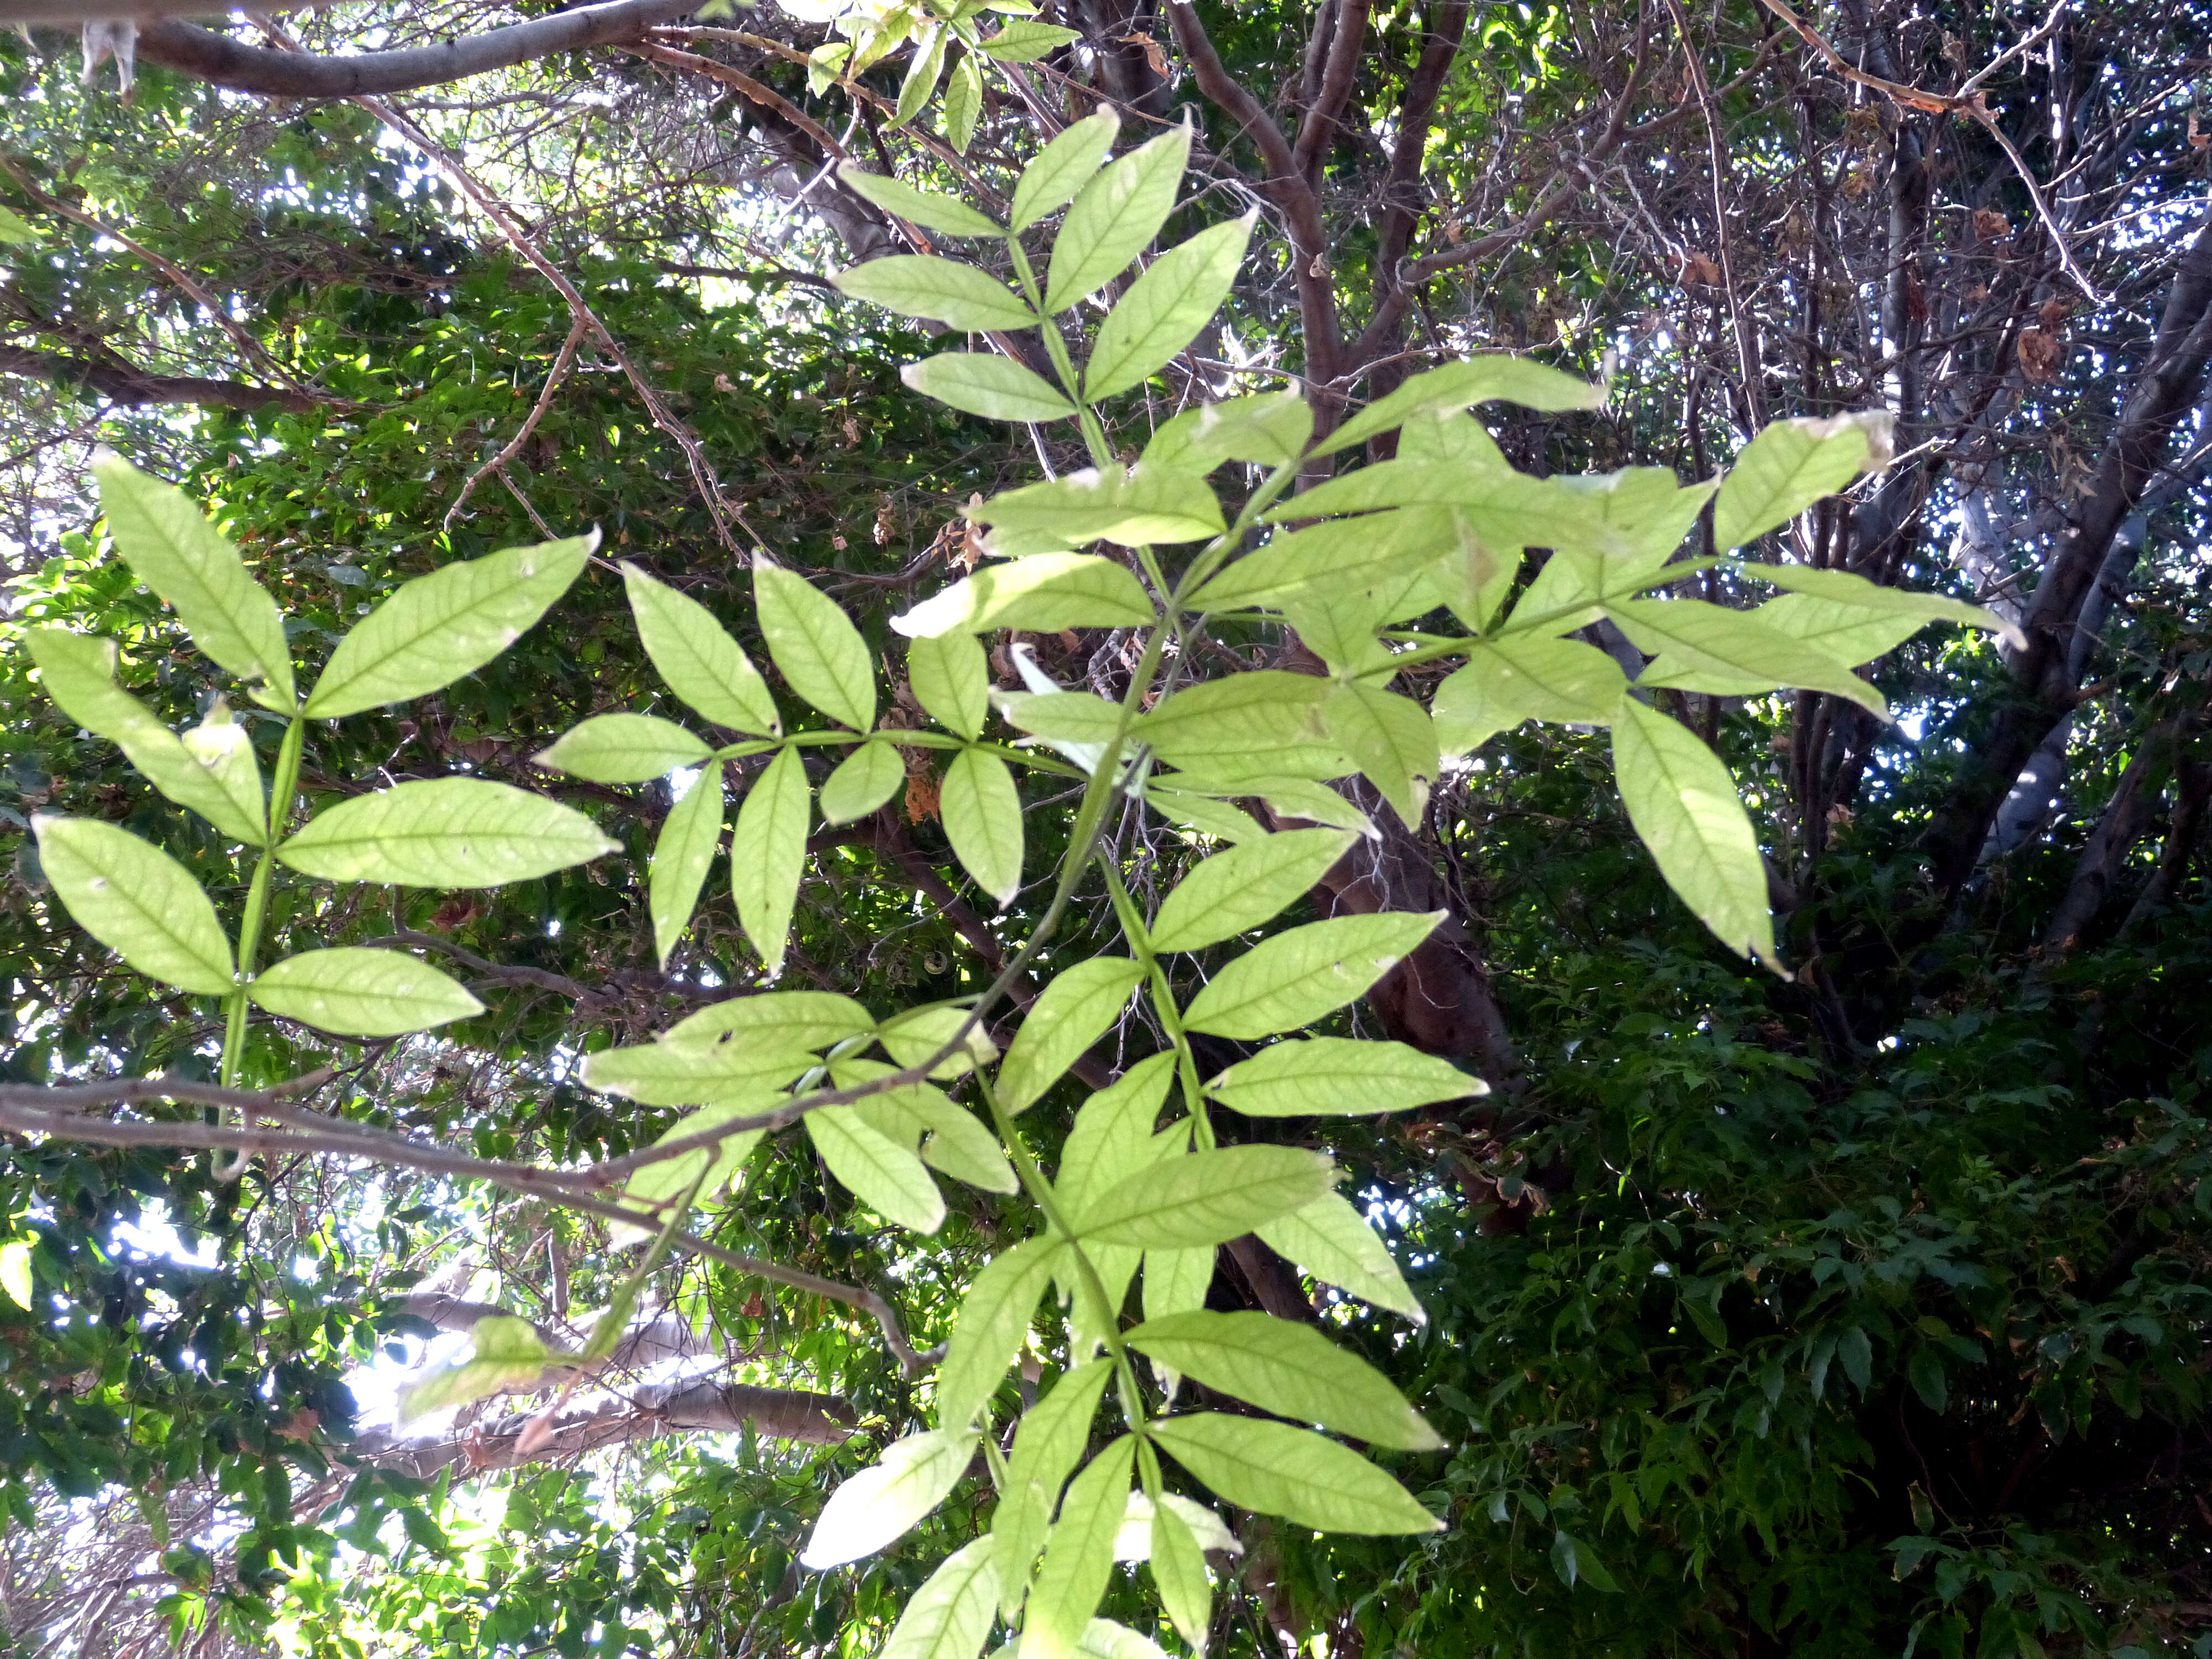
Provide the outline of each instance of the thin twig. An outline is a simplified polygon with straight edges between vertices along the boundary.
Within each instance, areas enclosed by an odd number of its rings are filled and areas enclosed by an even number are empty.
[[[534,405],[514,438],[467,479],[442,520],[441,529],[449,530],[472,492],[484,477],[495,471],[504,476],[506,465],[526,442],[545,413],[574,361],[587,325],[582,318],[575,318]]]

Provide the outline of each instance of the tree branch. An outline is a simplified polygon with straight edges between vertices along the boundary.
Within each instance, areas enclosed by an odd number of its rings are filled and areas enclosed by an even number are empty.
[[[319,409],[333,401],[289,388],[191,376],[168,376],[20,346],[0,344],[0,373],[67,385],[125,407],[185,404],[251,412],[272,406],[302,413]]]

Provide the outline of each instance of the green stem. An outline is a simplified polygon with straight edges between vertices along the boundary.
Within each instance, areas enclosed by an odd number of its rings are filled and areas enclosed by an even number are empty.
[[[247,987],[253,977],[273,871],[275,851],[289,817],[301,766],[306,721],[295,716],[289,720],[281,744],[270,795],[264,845],[249,889],[238,941],[238,983],[227,1000],[225,1039],[218,1074],[223,1087],[238,1087],[248,1006]]]
[[[1203,1101],[1195,1060],[1164,969],[1152,949],[1149,932],[1111,861],[1102,850],[1097,858],[1126,939],[1150,979],[1152,1002],[1177,1055],[1177,1068],[1199,1151],[1212,1151],[1216,1142]]]

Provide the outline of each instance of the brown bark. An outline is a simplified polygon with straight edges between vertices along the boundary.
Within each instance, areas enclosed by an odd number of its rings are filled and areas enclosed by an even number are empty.
[[[125,407],[178,404],[232,409],[249,412],[273,406],[295,412],[307,412],[325,406],[325,401],[290,389],[199,377],[163,375],[15,345],[0,345],[0,373],[70,386]]]

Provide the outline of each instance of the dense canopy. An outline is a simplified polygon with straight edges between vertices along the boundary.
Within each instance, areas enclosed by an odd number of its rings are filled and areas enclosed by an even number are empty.
[[[0,1655],[1048,1655],[2212,1656],[2212,735],[2207,520],[2212,313],[2203,5],[1604,1],[1589,6],[971,0],[362,3],[252,14],[0,0]]]

